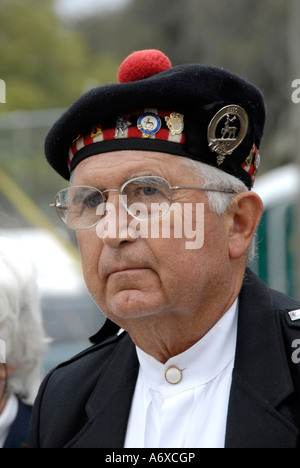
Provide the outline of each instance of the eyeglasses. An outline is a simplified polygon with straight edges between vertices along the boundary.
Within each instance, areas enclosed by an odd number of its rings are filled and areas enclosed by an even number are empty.
[[[97,225],[100,220],[104,217],[107,209],[108,199],[107,192],[118,192],[122,204],[129,215],[140,221],[150,221],[162,218],[169,213],[172,202],[172,195],[174,190],[197,190],[222,193],[227,194],[236,194],[231,190],[221,190],[217,189],[185,186],[177,186],[173,187],[163,178],[156,176],[143,176],[130,179],[124,183],[120,189],[110,189],[102,191],[96,188],[88,186],[75,186],[67,188],[61,191],[56,195],[55,202],[49,206],[55,207],[59,217],[71,230],[82,230],[91,228]]]

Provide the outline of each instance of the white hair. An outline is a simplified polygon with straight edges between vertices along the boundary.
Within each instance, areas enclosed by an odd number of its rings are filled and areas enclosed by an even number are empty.
[[[0,338],[4,341],[6,349],[6,364],[16,369],[8,379],[7,386],[7,395],[16,394],[25,404],[33,404],[35,398],[42,379],[42,359],[48,340],[45,335],[42,323],[42,317],[34,267],[14,242],[5,238],[0,238]]]
[[[186,158],[181,158],[184,167],[194,175],[200,179],[202,188],[212,188],[220,190],[231,190],[236,194],[250,191],[249,190],[246,185],[239,179],[215,167],[196,161]],[[213,192],[207,192],[206,195],[209,208],[212,212],[220,216],[228,210],[233,208],[233,201],[234,195],[225,193]],[[248,250],[248,261],[254,260],[256,249],[255,238]]]

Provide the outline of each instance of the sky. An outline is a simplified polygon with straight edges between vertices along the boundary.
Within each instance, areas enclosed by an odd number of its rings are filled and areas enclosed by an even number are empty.
[[[90,14],[95,8],[97,11],[101,10],[105,11],[119,8],[126,4],[129,0],[56,0],[56,3],[58,12],[64,16],[71,17],[82,16],[88,11]]]

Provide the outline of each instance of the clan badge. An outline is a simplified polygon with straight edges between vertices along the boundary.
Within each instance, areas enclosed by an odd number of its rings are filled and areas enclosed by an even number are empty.
[[[125,137],[125,131],[133,124],[128,121],[127,120],[125,116],[121,116],[117,118],[116,123],[115,133],[114,137],[115,139]]]
[[[251,177],[253,184],[254,182],[260,166],[260,156],[256,144],[253,144],[253,146],[249,155],[246,159],[244,163],[243,162],[242,167]]]
[[[94,127],[92,130],[91,134],[91,138],[95,138],[96,137],[103,132],[102,131],[101,125],[98,126]]]
[[[208,139],[210,150],[218,154],[217,159],[217,164],[220,165],[224,162],[227,156],[231,155],[236,148],[242,143],[246,136],[248,130],[249,122],[248,116],[245,110],[241,107],[237,105],[231,105],[225,107],[218,112],[209,124],[208,131]]]
[[[137,124],[137,128],[142,132],[143,136],[143,138],[148,138],[155,134],[160,130],[161,126],[161,121],[158,115],[150,112],[148,112],[139,117]]]
[[[183,134],[184,126],[184,120],[183,115],[179,114],[181,113],[172,112],[169,116],[165,117],[165,120],[168,127],[172,136],[179,135]]]

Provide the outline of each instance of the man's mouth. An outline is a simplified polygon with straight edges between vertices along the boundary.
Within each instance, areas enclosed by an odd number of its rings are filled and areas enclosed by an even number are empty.
[[[134,272],[140,272],[143,270],[150,269],[146,267],[122,266],[121,266],[119,267],[114,268],[109,272],[108,276],[115,274],[127,273]]]

